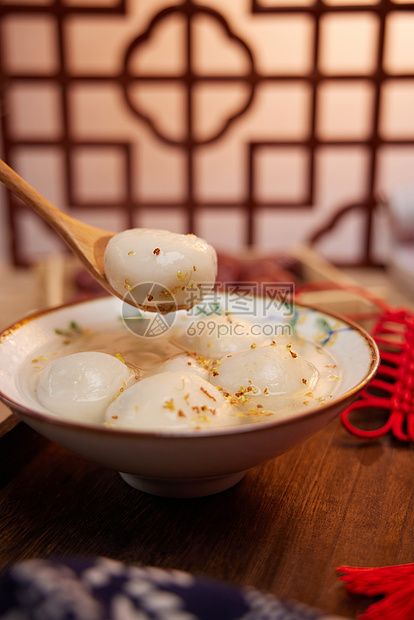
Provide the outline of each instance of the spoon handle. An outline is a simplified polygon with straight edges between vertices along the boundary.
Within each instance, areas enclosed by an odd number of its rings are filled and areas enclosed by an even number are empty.
[[[73,230],[75,226],[83,225],[56,207],[37,191],[0,158],[0,181],[11,191],[22,200],[58,233],[70,248],[77,253],[77,248],[74,247]]]
[[[3,161],[0,158],[0,181],[10,190],[30,207],[59,234],[66,244],[87,268],[90,272],[104,287],[113,292],[105,277],[104,266],[104,253],[106,245],[114,233],[89,225],[70,216],[60,210],[45,198],[23,179]]]
[[[67,219],[72,220],[72,218],[61,211],[38,192],[3,161],[0,158],[0,181],[10,190],[31,208],[49,224],[61,234],[65,234],[67,228],[60,225]]]

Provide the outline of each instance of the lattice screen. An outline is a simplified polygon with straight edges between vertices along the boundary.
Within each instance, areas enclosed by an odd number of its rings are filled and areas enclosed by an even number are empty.
[[[187,0],[174,4],[165,0],[30,0],[0,1],[0,70],[2,79],[1,116],[4,159],[55,204],[79,218],[115,231],[139,225],[197,233],[224,249],[235,250],[250,244],[277,251],[291,244],[321,237],[320,228],[338,218],[338,231],[325,244],[333,259],[369,264],[380,258],[381,220],[376,217],[377,196],[411,180],[414,161],[414,3],[366,0],[360,5],[348,0],[207,0],[203,4]],[[42,253],[56,251],[60,246],[53,233],[12,197],[9,202],[11,253],[16,263],[25,263]]]

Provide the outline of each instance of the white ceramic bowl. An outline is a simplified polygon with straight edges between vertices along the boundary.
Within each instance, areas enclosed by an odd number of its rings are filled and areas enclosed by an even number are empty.
[[[63,347],[62,338],[56,334],[55,329],[74,322],[84,328],[99,329],[99,324],[120,326],[121,302],[117,299],[109,297],[44,311],[25,318],[0,334],[0,398],[22,420],[42,435],[85,458],[121,472],[121,476],[131,485],[145,492],[168,497],[192,497],[208,495],[225,490],[240,481],[247,470],[285,452],[326,425],[351,403],[374,375],[379,362],[378,350],[372,338],[361,328],[336,315],[297,304],[293,315],[287,317],[285,312],[274,311],[266,320],[289,324],[297,336],[327,347],[341,369],[340,386],[329,402],[302,408],[285,419],[227,427],[198,430],[180,430],[155,432],[116,429],[64,420],[47,414],[21,387],[21,372],[24,365],[43,346]],[[264,320],[258,315],[257,321]]]

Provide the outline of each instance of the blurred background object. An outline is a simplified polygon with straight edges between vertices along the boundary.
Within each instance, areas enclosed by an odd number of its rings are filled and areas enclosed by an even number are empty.
[[[283,253],[296,244],[313,243],[332,263],[371,266],[387,262],[391,243],[387,215],[381,207],[384,197],[411,181],[414,159],[414,3],[377,0],[217,0],[172,2],[165,0],[0,0],[1,146],[3,159],[53,203],[83,221],[116,231],[132,227],[166,228],[179,232],[193,232],[213,243],[222,254],[240,255],[248,247],[266,253]],[[30,264],[64,249],[56,235],[18,200],[2,191],[1,199],[0,258],[16,265]]]
[[[391,230],[391,247],[388,262],[388,272],[391,278],[408,294],[414,298],[414,183],[410,185],[404,185],[391,193],[388,199],[389,218]]]

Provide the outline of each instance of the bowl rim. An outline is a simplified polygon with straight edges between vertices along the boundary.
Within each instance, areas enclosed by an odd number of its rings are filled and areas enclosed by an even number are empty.
[[[119,428],[96,424],[80,422],[56,417],[50,414],[34,410],[10,398],[0,389],[0,400],[8,406],[16,416],[15,409],[24,417],[55,426],[90,433],[123,437],[170,439],[186,439],[202,437],[214,437],[264,431],[270,428],[287,426],[301,421],[305,418],[313,418],[325,413],[341,403],[349,401],[369,383],[375,374],[380,363],[380,352],[374,339],[365,329],[352,320],[339,313],[311,304],[307,304],[294,300],[295,305],[308,310],[323,314],[344,323],[360,334],[368,347],[371,357],[368,371],[360,382],[339,397],[333,398],[328,402],[309,408],[290,417],[252,424],[196,429],[143,430]],[[67,302],[56,306],[35,311],[31,313],[7,327],[0,332],[0,348],[4,341],[22,327],[39,318],[67,308],[104,303],[116,299],[107,295],[99,297],[78,301]]]

